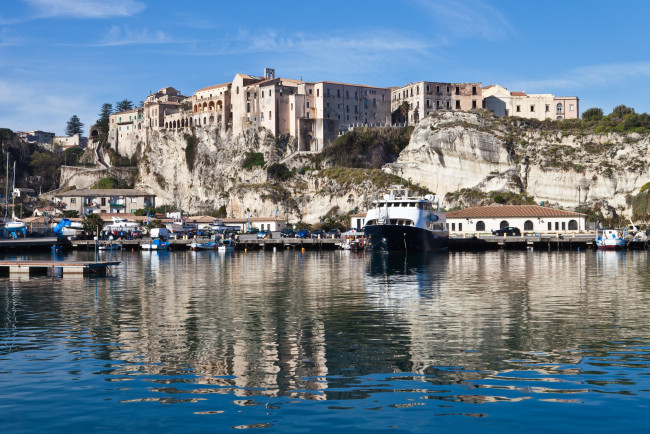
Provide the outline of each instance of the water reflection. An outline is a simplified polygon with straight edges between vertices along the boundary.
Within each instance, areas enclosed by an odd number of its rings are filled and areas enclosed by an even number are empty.
[[[0,355],[7,366],[0,375],[0,383],[38,369],[52,382],[62,387],[87,373],[113,386],[100,393],[127,405],[150,402],[201,406],[192,414],[223,414],[214,397],[223,396],[247,415],[259,407],[280,409],[295,401],[330,401],[328,412],[356,406],[369,409],[411,409],[434,405],[436,414],[495,415],[500,410],[481,406],[498,402],[554,402],[574,405],[599,399],[594,394],[647,395],[650,324],[648,258],[645,252],[501,252],[476,254],[412,255],[360,254],[352,252],[297,252],[221,254],[217,252],[121,252],[121,266],[108,278],[70,280],[49,278],[3,279],[1,302]],[[68,375],[50,378],[54,363],[70,367]],[[232,426],[252,426],[256,424],[233,420]],[[41,361],[28,367],[27,358]]]

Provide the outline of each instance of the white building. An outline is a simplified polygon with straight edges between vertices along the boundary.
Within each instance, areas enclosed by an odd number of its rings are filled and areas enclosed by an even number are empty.
[[[522,233],[577,233],[585,231],[586,215],[578,213],[535,205],[506,205],[504,206],[486,206],[470,208],[446,213],[448,229],[451,234],[473,234],[490,233],[494,230],[510,226],[519,228]]]

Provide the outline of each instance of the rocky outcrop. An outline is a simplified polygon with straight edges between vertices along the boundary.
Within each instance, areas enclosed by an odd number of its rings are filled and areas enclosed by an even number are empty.
[[[475,113],[443,112],[421,121],[417,126],[408,145],[395,163],[385,166],[385,170],[395,174],[403,173],[404,177],[428,187],[440,195],[463,189],[472,189],[484,192],[497,191],[520,193],[525,191],[538,202],[547,202],[570,208],[586,203],[603,202],[624,215],[630,215],[630,198],[650,179],[648,150],[650,142],[648,135],[630,134],[587,134],[558,130],[557,122],[531,126],[520,120],[502,119]]]

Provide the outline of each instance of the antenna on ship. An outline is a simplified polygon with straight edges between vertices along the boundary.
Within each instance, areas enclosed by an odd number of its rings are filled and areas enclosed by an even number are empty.
[[[402,179],[403,175],[403,168],[400,168],[400,185],[404,184],[403,183]]]

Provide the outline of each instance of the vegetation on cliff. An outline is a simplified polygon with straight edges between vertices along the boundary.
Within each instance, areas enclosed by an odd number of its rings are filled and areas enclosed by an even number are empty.
[[[341,136],[323,150],[320,157],[325,166],[337,166],[353,168],[361,168],[380,169],[384,164],[394,162],[402,151],[408,144],[414,127],[391,128],[387,127],[362,127]]]

